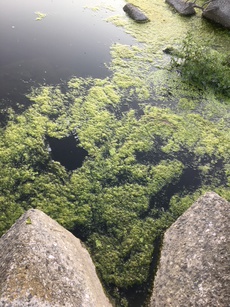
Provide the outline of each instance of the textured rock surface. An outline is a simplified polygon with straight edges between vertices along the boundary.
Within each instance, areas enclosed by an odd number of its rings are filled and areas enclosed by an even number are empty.
[[[137,7],[132,4],[128,3],[123,8],[123,9],[127,14],[127,15],[135,21],[140,23],[144,23],[149,21],[148,17]]]
[[[202,197],[187,210],[165,233],[159,266],[154,284],[154,289],[150,305],[152,307],[195,307],[193,306],[202,307],[226,307],[230,306],[230,204],[213,192],[209,192]]]
[[[171,6],[180,14],[186,16],[190,16],[196,14],[196,12],[194,8],[194,3],[186,1],[180,0],[166,0],[166,4],[167,3]]]
[[[230,29],[230,1],[228,0],[212,0],[203,12],[202,16],[213,21],[229,29]]]
[[[57,223],[42,212],[38,210],[31,209],[22,216],[0,240],[0,307],[24,307],[28,306],[45,307],[104,307],[111,306],[96,275],[95,268],[87,251],[81,244],[79,240]]]

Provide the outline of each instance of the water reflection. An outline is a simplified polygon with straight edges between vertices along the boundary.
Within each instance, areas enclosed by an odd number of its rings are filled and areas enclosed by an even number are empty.
[[[0,98],[11,103],[12,101],[20,103],[25,102],[24,94],[28,91],[31,86],[41,84],[56,84],[73,76],[85,77],[89,76],[102,78],[106,76],[110,73],[104,64],[110,62],[110,55],[109,51],[110,47],[113,42],[119,42],[133,45],[135,41],[121,29],[105,21],[104,19],[114,14],[123,14],[122,8],[124,4],[123,0],[114,0],[107,1],[107,5],[114,5],[117,9],[116,13],[106,9],[96,13],[85,6],[95,6],[101,1],[67,0],[23,0],[19,1],[11,0],[1,0],[0,5],[0,82],[1,87],[0,92]],[[36,21],[36,13],[38,11],[48,15],[40,21]]]

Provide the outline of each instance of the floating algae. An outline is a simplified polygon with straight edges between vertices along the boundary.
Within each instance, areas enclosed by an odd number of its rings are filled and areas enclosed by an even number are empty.
[[[138,93],[131,91],[137,80],[129,81],[125,86],[110,79],[83,79],[73,78],[68,85],[68,90],[65,95],[57,88],[43,87],[31,93],[30,98],[35,103],[23,114],[12,118],[5,130],[1,130],[1,163],[3,171],[0,178],[2,204],[8,204],[7,210],[2,208],[2,231],[6,229],[23,210],[30,207],[38,207],[70,229],[77,229],[76,234],[85,240],[90,248],[95,261],[105,283],[110,286],[111,294],[115,286],[121,289],[142,285],[148,279],[149,269],[154,251],[154,242],[160,233],[167,227],[193,202],[196,197],[208,189],[218,190],[221,195],[226,196],[229,183],[229,168],[230,136],[229,129],[221,131],[216,124],[204,119],[201,115],[189,113],[177,114],[168,108],[164,108],[143,104],[143,116],[138,118],[135,110],[130,109],[118,118],[116,112],[123,100],[127,99],[130,93],[130,106],[132,97],[138,99]],[[89,154],[82,166],[70,174],[58,163],[52,161],[47,150],[45,136],[61,138],[72,133],[77,134],[81,145]],[[193,168],[199,177],[199,184],[191,190],[189,185],[182,190],[172,195],[170,203],[164,203],[164,197],[159,204],[153,204],[149,201],[168,187],[177,187],[180,180],[188,168]],[[151,158],[142,160],[138,157],[145,155]]]
[[[47,16],[45,13],[39,12],[35,12],[35,13],[37,17],[36,16],[36,21],[39,21],[43,19]]]
[[[134,1],[136,5],[140,5],[153,22],[138,26],[123,15],[115,18],[140,42],[135,46],[125,46],[117,43],[111,46],[112,61],[108,64],[112,73],[111,77],[105,79],[81,78],[74,77],[67,82],[64,93],[59,86],[40,87],[31,91],[29,98],[34,104],[21,115],[10,114],[10,119],[5,129],[0,129],[0,163],[2,171],[0,175],[1,197],[1,232],[5,231],[24,210],[31,207],[40,208],[84,240],[90,249],[101,277],[109,292],[116,300],[117,306],[135,306],[135,299],[141,294],[134,291],[143,291],[146,296],[153,257],[156,253],[155,243],[165,229],[195,201],[198,196],[209,190],[213,190],[230,201],[230,131],[229,122],[230,106],[228,97],[218,96],[212,90],[202,90],[182,80],[177,71],[171,71],[170,56],[163,53],[163,49],[169,45],[177,49],[190,27],[195,24],[204,37],[210,28],[208,24],[203,24],[199,18],[185,19],[175,14],[161,1],[152,2],[148,1]],[[72,135],[77,136],[80,144],[88,153],[81,167],[69,172],[49,155],[47,138],[63,139]],[[182,183],[183,179],[192,170],[195,180]],[[230,40],[225,33],[221,33],[225,43]],[[133,298],[129,296],[126,291],[131,289]]]

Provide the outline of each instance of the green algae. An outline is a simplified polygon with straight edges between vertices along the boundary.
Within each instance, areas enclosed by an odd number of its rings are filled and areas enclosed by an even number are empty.
[[[85,8],[91,9],[92,11],[96,12],[100,10],[100,7],[96,6],[96,7],[85,6]]]
[[[228,61],[229,56],[218,51],[213,49],[211,45],[213,35],[207,37],[202,39],[189,32],[186,37],[183,41],[182,47],[178,50],[177,55],[173,57],[172,63],[172,67],[179,71],[183,79],[201,89],[202,90],[208,90],[215,93],[217,95],[223,95],[229,97],[230,93],[229,91],[230,87],[229,80],[230,75],[230,71]]]
[[[215,123],[203,118],[202,115],[189,113],[177,114],[171,109],[147,104],[142,106],[143,114],[139,119],[135,110],[125,111],[119,119],[110,109],[111,103],[116,109],[129,92],[127,89],[134,86],[136,81],[129,83],[129,87],[119,86],[113,79],[80,79],[74,78],[68,82],[69,90],[64,95],[58,87],[42,87],[31,92],[30,99],[35,103],[21,116],[14,116],[2,133],[1,144],[1,163],[4,163],[4,172],[1,176],[1,184],[4,203],[12,202],[7,211],[8,216],[16,203],[20,212],[24,209],[32,207],[40,208],[68,228],[77,228],[82,237],[86,237],[93,256],[105,284],[111,287],[127,288],[143,284],[148,279],[149,269],[154,251],[153,242],[165,228],[194,201],[196,196],[210,187],[206,185],[216,168],[217,161],[221,158],[224,168],[219,173],[221,180],[212,180],[212,189],[222,193],[224,185],[229,185],[229,166],[230,138],[229,129],[221,131]],[[69,175],[59,163],[50,160],[45,141],[46,135],[60,138],[74,131],[78,135],[81,145],[89,151],[89,156],[81,168]],[[187,167],[192,167],[202,173],[203,188],[199,185],[196,193],[191,195],[185,190],[173,197],[170,203],[170,210],[165,212],[149,203],[151,199],[170,184],[176,185]],[[158,162],[141,158],[146,154],[163,156]],[[6,192],[14,190],[14,194]],[[141,153],[140,159],[137,153]]]
[[[111,12],[115,12],[117,10],[113,7],[115,6],[104,4],[100,4],[97,6],[85,6],[84,8],[90,9],[91,10],[95,12],[102,10],[106,10],[107,12],[107,10]]]
[[[171,224],[201,195],[212,189],[230,201],[230,156],[229,97],[219,97],[213,91],[199,90],[196,86],[182,80],[180,75],[171,69],[170,62],[172,58],[161,51],[167,46],[178,48],[190,27],[197,25],[197,31],[209,31],[210,27],[198,17],[187,19],[177,16],[164,2],[132,1],[143,9],[152,21],[146,25],[137,25],[124,15],[117,17],[112,16],[110,20],[117,21],[140,42],[135,46],[116,44],[111,45],[112,62],[107,64],[113,75],[107,79],[80,78],[74,77],[67,82],[67,89],[64,94],[59,86],[49,86],[33,89],[28,97],[34,104],[21,115],[11,114],[7,126],[0,130],[0,163],[2,171],[0,175],[1,196],[0,201],[0,231],[4,232],[24,210],[32,207],[41,209],[70,230],[77,229],[77,233],[86,243],[91,253],[104,284],[117,301],[117,306],[128,306],[124,294],[125,290],[135,287],[148,287],[149,276],[152,259],[155,254],[154,243]],[[60,163],[51,160],[48,149],[47,136],[61,138],[72,134],[77,135],[81,146],[87,150],[89,154],[82,167],[70,173]],[[199,178],[195,191],[189,186],[180,186],[180,181],[187,170],[192,168]],[[181,188],[168,199],[164,193],[177,186]],[[219,36],[214,40],[223,42]],[[221,37],[227,38],[224,31]]]
[[[48,15],[46,14],[38,11],[36,12],[35,13],[37,17],[36,16],[36,21],[40,21],[46,17]]]

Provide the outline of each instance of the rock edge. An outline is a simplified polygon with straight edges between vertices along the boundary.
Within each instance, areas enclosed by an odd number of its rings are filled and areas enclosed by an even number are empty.
[[[94,265],[87,250],[83,247],[80,241],[69,232],[45,214],[37,209],[31,209],[24,214],[10,229],[7,233],[0,238],[0,307],[27,307],[25,306],[47,307],[108,307],[112,306],[105,294],[96,273]]]
[[[192,307],[196,306],[203,307],[211,306],[222,307],[230,306],[230,203],[225,200],[213,192],[208,192],[190,207],[166,232],[164,237],[159,266],[155,280],[153,294],[151,300],[150,307],[176,307],[181,306]]]

